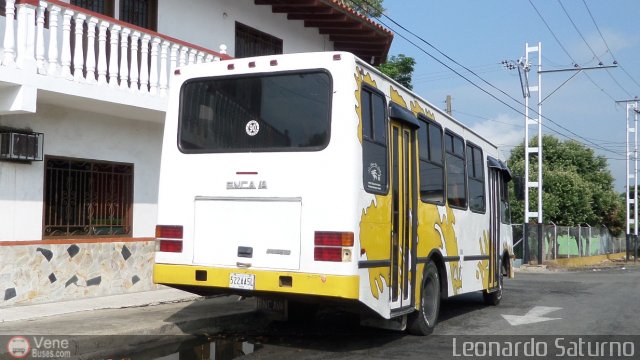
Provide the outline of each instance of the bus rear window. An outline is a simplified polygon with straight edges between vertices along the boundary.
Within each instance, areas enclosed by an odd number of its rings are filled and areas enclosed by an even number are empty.
[[[192,79],[186,82],[181,89],[178,145],[182,152],[189,153],[296,151],[310,151],[323,149],[329,142],[332,87],[331,77],[326,71],[319,71],[272,74],[253,74],[242,76]]]

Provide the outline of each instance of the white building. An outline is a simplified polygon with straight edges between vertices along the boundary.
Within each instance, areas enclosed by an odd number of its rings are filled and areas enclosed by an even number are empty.
[[[179,66],[234,57],[328,50],[345,50],[376,63],[385,59],[393,37],[390,32],[343,5],[339,0],[48,0],[0,0],[0,184],[0,307],[18,303],[51,301],[64,298],[143,290],[151,287],[149,260],[153,249],[160,156],[169,75]]]

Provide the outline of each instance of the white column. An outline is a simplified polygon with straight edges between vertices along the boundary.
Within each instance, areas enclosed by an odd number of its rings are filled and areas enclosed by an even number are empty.
[[[110,50],[108,75],[109,79],[109,87],[117,87],[118,85],[118,55],[118,46],[120,33],[121,29],[122,29],[120,25],[114,25],[111,25],[110,40]]]
[[[177,44],[173,44],[171,47],[170,54],[170,73],[173,74],[178,65],[177,63],[178,59],[178,52],[180,47],[181,46]]]
[[[150,91],[151,95],[157,95],[158,91],[158,59],[159,47],[162,39],[158,37],[154,37],[152,41],[151,52],[151,59],[150,82]]]
[[[180,49],[179,60],[179,66],[185,66],[187,63],[187,54],[188,48],[184,46],[183,45]]]
[[[75,42],[73,52],[73,68],[74,80],[81,82],[84,78],[83,70],[84,66],[84,58],[83,39],[84,23],[86,19],[86,15],[81,13],[77,13],[75,17]]]
[[[17,49],[16,64],[18,68],[22,68],[24,69],[31,68],[35,70],[35,38],[36,34],[35,27],[35,6],[30,4],[23,3],[16,5],[17,13],[18,24],[16,36],[17,44]]]
[[[100,21],[99,25],[98,36],[98,53],[97,70],[98,76],[97,83],[101,85],[107,84],[107,56],[106,51],[107,33],[110,23],[106,21]]]
[[[149,44],[152,37],[148,34],[143,34],[141,42],[141,55],[140,86],[140,90],[146,93],[149,91]]]
[[[140,38],[141,34],[137,31],[133,31],[131,35],[131,68],[130,73],[131,85],[131,89],[135,91],[139,90],[138,81],[139,77],[138,62],[138,51],[139,47],[138,42]]]
[[[86,67],[87,73],[86,78],[88,83],[95,84],[96,82],[96,60],[95,37],[95,33],[96,27],[99,23],[99,19],[95,17],[91,17],[88,22],[87,33],[87,46]]]
[[[191,65],[196,63],[196,59],[197,53],[198,51],[194,49],[190,49],[189,51],[188,64]]]
[[[58,16],[61,8],[53,4],[49,9],[49,37],[48,60],[48,66],[47,73],[50,75],[58,75]]]
[[[207,54],[204,61],[207,63],[213,62],[214,60],[214,56],[211,54]]]
[[[160,95],[162,96],[166,95],[168,86],[168,54],[169,50],[170,42],[166,40],[162,42],[160,56],[160,72],[159,83]]]
[[[74,14],[74,11],[66,9],[63,14],[62,46],[60,59],[61,61],[61,75],[67,79],[71,80],[74,78],[71,74],[70,68],[71,60],[70,34],[71,30],[71,18]]]
[[[47,7],[47,3],[43,1],[40,1],[37,11],[36,20],[36,66],[39,74],[46,74],[45,55],[44,35],[44,31],[45,11]]]
[[[15,0],[6,0],[5,4],[6,8],[5,10],[6,14],[5,19],[5,31],[4,35],[2,65],[8,66],[15,64],[15,35],[14,26],[15,4]]]
[[[196,63],[199,64],[204,62],[205,57],[205,53],[202,51],[200,51],[199,53],[198,51]]]
[[[121,52],[120,53],[120,72],[119,76],[120,82],[120,88],[125,89],[129,88],[129,84],[128,53],[128,39],[132,29],[124,28],[122,31],[120,41]]]

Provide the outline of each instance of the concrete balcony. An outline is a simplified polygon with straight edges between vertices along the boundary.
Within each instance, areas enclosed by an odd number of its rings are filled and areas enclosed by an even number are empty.
[[[0,114],[35,113],[38,103],[50,104],[135,119],[154,121],[162,121],[166,107],[166,96],[169,85],[169,76],[177,67],[191,64],[215,61],[228,58],[224,44],[216,52],[59,1],[6,0],[6,16],[0,19],[0,37],[3,41],[0,51]]]

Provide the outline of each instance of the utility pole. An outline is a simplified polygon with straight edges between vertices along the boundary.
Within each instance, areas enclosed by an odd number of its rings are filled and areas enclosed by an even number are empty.
[[[537,84],[532,86],[528,82],[528,75],[527,82],[529,96],[525,97],[525,142],[524,146],[525,152],[525,207],[524,205],[525,233],[528,238],[528,223],[531,218],[537,219],[538,264],[542,264],[543,260],[543,218],[542,195],[543,184],[542,171],[542,161],[543,157],[542,146],[542,76],[542,65],[541,44],[539,41],[537,45],[531,48],[527,42],[525,45],[525,64],[528,64],[528,69],[530,69],[530,62],[529,57],[531,53],[537,53],[538,59]],[[536,92],[538,96],[537,107],[538,119],[531,119],[529,115],[529,100],[531,92]],[[536,181],[530,181],[530,156],[536,156],[538,164],[537,175]],[[530,211],[529,189],[537,188],[537,211]],[[530,126],[535,126],[535,133],[537,133],[537,146],[532,147],[529,145],[530,131]]]
[[[446,102],[445,100],[446,106],[446,113],[450,116],[452,116],[452,99],[451,95],[447,95],[446,98]]]
[[[525,106],[524,112],[525,116],[524,153],[524,199],[523,262],[527,264],[530,260],[529,237],[530,232],[529,223],[530,219],[537,219],[537,253],[538,263],[541,264],[543,259],[543,234],[542,181],[542,98],[541,92],[542,86],[542,65],[541,44],[539,41],[537,46],[529,46],[528,42],[525,45],[525,57],[518,60],[516,64],[506,60],[501,63],[509,70],[518,68]],[[537,53],[538,59],[537,82],[532,85],[529,81],[529,74],[531,67],[530,54]],[[532,92],[536,92],[538,97],[537,106],[537,118],[531,118],[529,115],[530,110],[529,101]],[[530,189],[537,189],[537,211],[531,211],[530,202]],[[537,176],[532,182],[530,173],[532,155],[537,157]],[[531,134],[532,133],[537,135],[537,146],[530,146]]]
[[[634,100],[628,100],[616,101],[616,103],[626,103],[626,261],[630,260],[631,239],[634,239],[634,262],[637,262],[638,236],[638,208],[637,204],[638,192],[638,181],[637,177],[638,173],[638,114],[639,112],[637,96]],[[631,125],[631,118],[630,114],[633,110],[633,125]],[[631,190],[631,181],[633,181],[633,193]],[[631,163],[633,160],[633,172],[631,169]],[[631,232],[631,227],[633,223],[633,235]],[[630,146],[633,145],[633,153]],[[631,208],[633,205],[633,212]]]
[[[523,96],[525,103],[524,166],[524,207],[523,262],[527,264],[530,260],[529,237],[529,219],[537,219],[537,252],[538,264],[542,264],[544,254],[543,237],[543,204],[542,200],[543,190],[543,176],[542,121],[542,103],[583,70],[588,70],[612,68],[617,66],[580,67],[577,64],[572,68],[550,70],[542,71],[541,41],[535,47],[525,43],[525,57],[516,62],[510,61],[502,61],[503,65],[510,70],[518,68]],[[552,72],[574,72],[576,73],[542,99],[542,74]],[[538,57],[537,83],[532,85],[529,81],[529,73],[532,66],[530,58],[531,53],[537,53]],[[536,92],[538,97],[537,106],[537,119],[529,117],[529,100],[532,92]],[[537,177],[531,181],[530,176],[531,156],[537,156]],[[537,211],[531,211],[530,202],[530,189],[537,189]],[[530,146],[531,132],[537,135],[537,146]],[[531,129],[531,125],[536,127]]]

